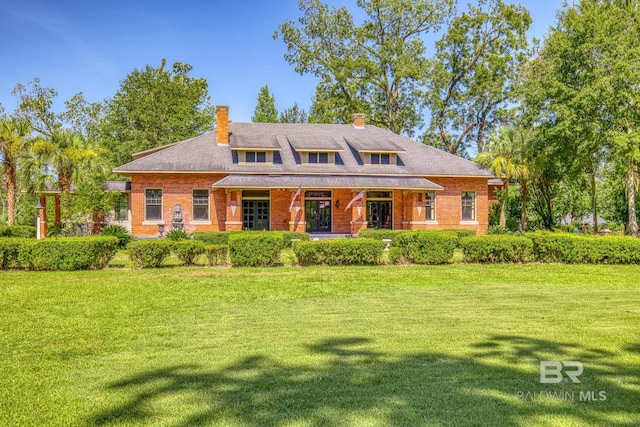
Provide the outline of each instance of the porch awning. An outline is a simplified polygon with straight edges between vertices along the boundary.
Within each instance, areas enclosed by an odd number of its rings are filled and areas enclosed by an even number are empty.
[[[414,190],[443,190],[443,187],[421,177],[379,176],[367,176],[297,175],[248,175],[232,174],[214,183],[212,188],[286,188],[297,189],[299,186],[306,189],[327,189],[336,188],[359,189],[384,189],[389,190],[393,189]]]

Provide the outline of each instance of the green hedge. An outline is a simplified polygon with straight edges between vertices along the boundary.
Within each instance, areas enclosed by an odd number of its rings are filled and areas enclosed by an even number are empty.
[[[229,237],[232,234],[247,233],[242,231],[235,231],[227,232],[224,231],[220,232],[196,232],[192,233],[193,240],[204,242],[205,244],[212,245],[227,245]]]
[[[17,268],[21,266],[19,262],[19,254],[21,246],[25,243],[25,239],[21,238],[2,238],[0,241],[0,269]]]
[[[32,270],[78,270],[92,268],[105,268],[117,251],[118,238],[110,236],[93,236],[87,237],[52,238],[40,240],[24,240],[20,246],[18,256],[18,263],[20,267]]]
[[[383,252],[386,245],[385,243],[377,240],[367,239],[329,239],[331,240],[303,242],[295,242],[293,249],[300,265],[304,266],[311,265],[376,265],[380,264]]]
[[[640,239],[627,236],[587,236],[568,233],[556,233],[540,232],[526,235],[533,241],[533,248],[536,260],[543,262],[619,264],[640,264]]]
[[[193,265],[199,256],[205,252],[205,243],[199,241],[185,240],[181,240],[177,241],[174,241],[171,250],[178,258],[181,261],[186,265]]]
[[[468,237],[461,239],[461,245],[464,255],[464,262],[483,263],[524,262],[528,262],[534,260],[533,247],[533,243],[529,238],[522,236],[496,235],[484,235],[482,236]]]
[[[448,231],[417,231],[404,233],[398,236],[396,243],[402,250],[402,256],[406,261],[417,264],[442,264],[451,262],[454,251],[458,244],[458,238],[456,233]]]
[[[282,232],[283,236],[283,243],[285,248],[291,248],[293,243],[292,239],[297,239],[301,241],[310,241],[310,235],[305,232],[297,232],[285,231]]]
[[[393,246],[389,248],[388,255],[389,263],[395,265],[402,263],[404,260],[402,254],[402,249],[399,247],[393,247]]]
[[[362,229],[358,234],[358,238],[366,238],[380,240],[386,239],[390,239],[394,243],[399,235],[412,231],[406,230],[400,230],[378,229]]]
[[[279,261],[280,253],[283,246],[283,234],[280,232],[251,232],[232,234],[228,237],[229,251],[229,255],[232,266],[250,266],[254,267],[261,266],[271,266],[275,264]]]
[[[36,227],[32,226],[0,226],[0,237],[5,237],[28,238],[36,238]]]
[[[209,266],[226,265],[228,261],[228,253],[229,249],[228,245],[205,245],[204,250],[205,255]]]
[[[174,242],[163,240],[142,240],[132,242],[129,246],[128,253],[132,262],[139,268],[154,268],[159,267],[166,258],[168,258],[171,253]]]

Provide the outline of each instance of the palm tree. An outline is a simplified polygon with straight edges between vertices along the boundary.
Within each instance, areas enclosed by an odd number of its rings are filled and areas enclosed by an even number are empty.
[[[62,194],[62,201],[68,200],[73,184],[77,185],[91,177],[96,173],[107,174],[110,169],[103,152],[97,144],[78,133],[68,129],[60,129],[52,132],[50,137],[36,139],[32,145],[29,158],[24,160],[23,172],[28,176],[32,185],[31,191],[41,191],[46,183],[57,184]],[[63,206],[63,210],[67,210],[68,206]]]
[[[0,121],[0,154],[2,157],[2,167],[3,165],[7,189],[7,213],[8,211],[7,224],[10,226],[14,226],[16,213],[18,180],[17,176],[18,170],[18,162],[19,158],[26,148],[28,144],[28,139],[31,133],[31,127],[26,121],[22,121],[14,118],[2,118]]]
[[[527,139],[524,132],[514,127],[510,127],[502,126],[494,133],[490,137],[487,143],[485,152],[481,153],[476,157],[475,161],[486,167],[490,168],[496,176],[504,178],[504,188],[501,202],[500,219],[499,226],[506,227],[506,205],[508,198],[509,183],[513,179],[519,179],[521,182],[521,193],[522,213],[520,221],[520,230],[526,229],[526,200],[527,196],[526,189],[527,181],[530,174],[530,169],[527,163],[527,157],[525,153]]]

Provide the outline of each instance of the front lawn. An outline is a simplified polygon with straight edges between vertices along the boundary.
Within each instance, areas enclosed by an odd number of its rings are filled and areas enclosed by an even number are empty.
[[[228,268],[174,268],[69,272],[7,272],[0,274],[0,425],[184,425],[203,424],[236,426],[399,425],[516,425],[525,426],[640,425],[640,266],[530,265],[465,265],[390,267],[234,269]],[[540,384],[539,361],[578,361],[585,365],[579,383]]]

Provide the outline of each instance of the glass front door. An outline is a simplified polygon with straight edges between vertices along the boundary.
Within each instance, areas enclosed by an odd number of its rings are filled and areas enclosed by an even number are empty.
[[[305,211],[306,231],[310,233],[331,233],[331,200],[305,200]]]
[[[368,228],[383,229],[392,229],[392,201],[367,201],[367,214]]]
[[[243,200],[243,229],[248,230],[269,230],[270,226],[269,215],[269,200]]]

